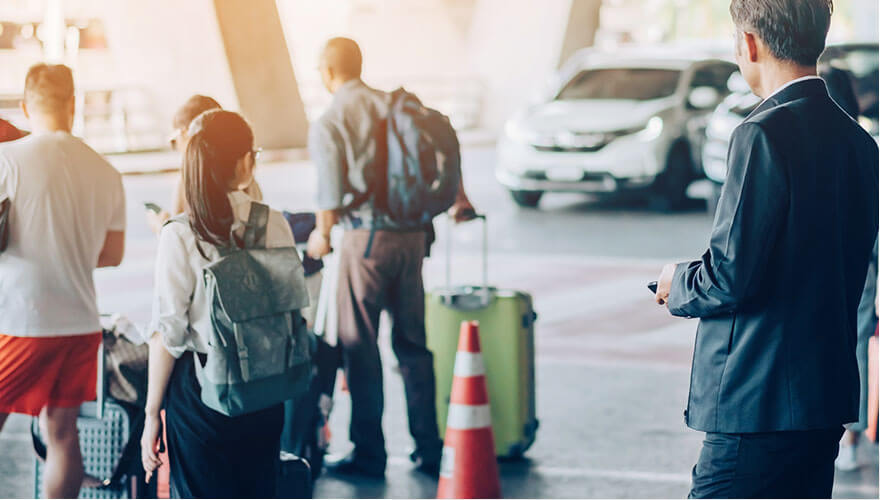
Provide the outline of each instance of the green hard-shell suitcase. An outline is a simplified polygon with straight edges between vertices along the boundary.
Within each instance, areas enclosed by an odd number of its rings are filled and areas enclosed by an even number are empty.
[[[519,458],[531,446],[535,439],[538,424],[535,405],[534,325],[536,317],[530,294],[512,290],[501,290],[488,286],[488,246],[485,216],[478,216],[483,223],[483,286],[451,286],[451,238],[447,235],[446,256],[446,287],[434,290],[426,295],[426,326],[428,347],[433,352],[437,389],[436,394],[438,422],[441,434],[445,432],[460,326],[463,321],[478,320],[481,349],[485,364],[494,439],[497,456],[504,458]]]

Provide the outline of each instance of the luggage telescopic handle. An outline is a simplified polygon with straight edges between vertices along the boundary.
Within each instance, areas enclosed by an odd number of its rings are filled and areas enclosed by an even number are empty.
[[[96,415],[99,420],[104,418],[105,402],[106,398],[105,355],[105,349],[102,332],[102,338],[98,350],[98,366],[96,394],[97,396],[96,400],[97,406],[96,411]]]
[[[107,387],[106,374],[106,356],[105,358],[106,351],[104,339],[104,330],[102,327],[100,343],[98,349],[98,366],[96,380],[96,418],[100,419],[104,418]],[[101,314],[101,318],[112,318],[111,314]],[[111,326],[111,331],[115,330],[116,326],[115,324]]]
[[[489,295],[488,264],[488,235],[487,220],[485,214],[476,214],[472,220],[481,220],[483,232],[482,237],[482,290],[487,300]],[[450,216],[447,222],[446,255],[446,286],[447,290],[452,290],[452,234],[455,223]]]

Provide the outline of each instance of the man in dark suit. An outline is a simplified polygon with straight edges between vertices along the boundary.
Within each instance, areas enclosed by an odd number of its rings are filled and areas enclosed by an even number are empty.
[[[878,226],[878,149],[873,139],[830,98],[824,82],[817,77],[817,60],[823,50],[833,8],[831,0],[733,0],[730,9],[736,27],[737,61],[753,92],[766,99],[733,133],[728,160],[729,172],[719,203],[708,251],[697,261],[664,267],[655,298],[675,316],[699,318],[686,419],[687,426],[707,433],[699,459],[694,468],[691,497],[830,498],[842,425],[858,420],[859,378],[856,357],[857,310]]]

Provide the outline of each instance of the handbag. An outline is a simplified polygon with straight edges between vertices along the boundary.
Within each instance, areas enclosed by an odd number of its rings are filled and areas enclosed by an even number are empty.
[[[103,335],[105,350],[105,376],[109,395],[115,399],[135,406],[141,409],[145,407],[147,388],[147,373],[149,350],[148,344],[136,345],[123,336],[113,331],[104,330]]]
[[[8,197],[3,197],[0,201],[0,254],[8,248],[9,232],[9,220],[10,218],[9,214],[11,209],[11,202]]]

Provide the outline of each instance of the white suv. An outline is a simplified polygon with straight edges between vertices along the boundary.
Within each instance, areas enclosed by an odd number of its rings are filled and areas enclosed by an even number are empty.
[[[545,192],[611,193],[620,190],[638,189],[648,193],[661,206],[673,208],[684,201],[688,184],[702,173],[699,157],[707,114],[728,94],[727,81],[736,68],[734,63],[702,55],[669,55],[627,51],[602,55],[591,51],[577,53],[559,72],[544,102],[524,108],[508,121],[497,147],[496,177],[511,193],[514,200],[521,206],[536,207]]]

